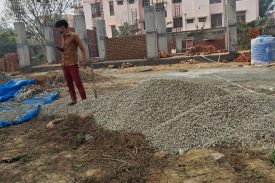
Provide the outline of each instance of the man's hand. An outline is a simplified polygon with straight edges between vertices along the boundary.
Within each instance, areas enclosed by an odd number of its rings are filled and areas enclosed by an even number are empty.
[[[58,46],[55,47],[59,50],[59,51],[64,52],[64,49]]]

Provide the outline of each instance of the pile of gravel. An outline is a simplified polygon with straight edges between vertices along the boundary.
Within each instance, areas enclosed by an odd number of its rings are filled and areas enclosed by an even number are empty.
[[[174,80],[150,80],[144,82],[137,86],[125,91],[117,92],[111,95],[106,95],[97,100],[92,100],[90,99],[80,103],[72,107],[68,107],[66,104],[68,103],[67,99],[63,99],[54,104],[43,109],[42,116],[59,115],[61,116],[69,114],[81,114],[87,111],[93,112],[94,116],[100,125],[112,130],[119,130],[140,131],[149,130],[183,112],[213,98],[226,95],[227,93],[217,88],[206,85],[192,83]]]
[[[72,107],[67,107],[68,98],[60,100],[49,106],[43,108],[41,116],[63,116],[69,114],[82,114],[86,112],[92,112],[98,124],[111,130],[122,130],[142,132],[155,146],[173,153],[180,148],[184,150],[200,147],[207,147],[220,144],[230,144],[236,141],[248,145],[259,145],[269,146],[273,145],[272,136],[275,131],[274,123],[272,121],[274,118],[272,113],[275,108],[275,100],[271,97],[259,94],[238,93],[230,94],[218,88],[205,84],[197,84],[185,81],[171,80],[150,80],[142,83],[134,88],[109,95],[101,96],[101,98],[96,100],[90,99],[80,103]]]
[[[192,109],[181,114],[151,130],[148,134],[150,134],[149,139],[156,146],[169,151],[174,151],[180,148],[184,151],[194,148],[205,147],[209,147],[217,145],[229,145],[235,143],[240,143],[247,146],[252,145],[258,145],[270,149],[275,148],[274,141],[275,143],[275,101],[273,97],[260,94],[240,93],[219,97],[203,103]]]

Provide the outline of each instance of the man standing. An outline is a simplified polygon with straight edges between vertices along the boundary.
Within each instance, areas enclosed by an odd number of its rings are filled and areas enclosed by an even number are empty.
[[[71,102],[67,105],[73,105],[77,103],[77,99],[74,86],[74,82],[77,87],[80,94],[82,100],[86,100],[86,94],[79,73],[78,61],[78,57],[77,52],[79,47],[81,51],[82,59],[79,64],[85,69],[87,65],[86,60],[86,52],[78,34],[70,31],[68,28],[68,22],[65,20],[60,20],[56,22],[55,26],[59,34],[62,34],[62,45],[61,47],[57,47],[62,53],[62,58],[61,65],[63,69],[63,72],[65,80],[66,80],[69,91],[69,93],[71,97]]]

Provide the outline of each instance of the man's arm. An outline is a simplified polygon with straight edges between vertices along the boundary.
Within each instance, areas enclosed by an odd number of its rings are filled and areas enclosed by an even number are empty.
[[[87,64],[86,51],[84,46],[81,40],[80,39],[79,35],[76,34],[75,36],[75,40],[77,44],[81,51],[82,61],[81,59],[81,64],[85,66]]]

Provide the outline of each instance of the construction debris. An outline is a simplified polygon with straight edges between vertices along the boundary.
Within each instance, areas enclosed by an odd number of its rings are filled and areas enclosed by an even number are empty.
[[[115,68],[115,65],[108,65],[107,68],[111,69]]]
[[[122,63],[121,68],[127,68],[134,67],[134,65],[130,63]]]
[[[169,154],[167,152],[163,151],[158,151],[160,152],[157,152],[153,155],[158,159],[163,159],[167,158]]]
[[[260,35],[260,28],[258,27],[254,28],[251,28],[249,31],[249,35],[250,39],[253,39]]]
[[[56,119],[51,121],[47,124],[47,128],[53,128],[54,126],[55,125],[63,121],[65,119],[61,118]]]
[[[165,51],[161,51],[160,53],[159,51],[159,57],[162,58],[167,58],[172,56],[169,52]]]
[[[154,70],[150,68],[148,69],[142,69],[139,71],[137,72],[147,72],[152,71]]]
[[[215,53],[223,53],[226,51],[224,50],[218,50],[214,47],[216,46],[210,45],[203,45],[199,44],[199,45],[194,46],[189,49],[186,53],[186,56],[204,55],[207,55]]]
[[[213,159],[220,162],[221,161],[225,158],[225,155],[220,153],[219,153],[215,152],[217,153],[212,153],[211,156]]]
[[[180,72],[188,72],[188,70],[186,69],[180,69],[176,71]]]
[[[31,85],[24,88],[15,96],[15,100],[20,101],[22,101],[28,98],[30,98],[34,96],[42,93],[45,92],[40,85],[36,84],[37,85]]]
[[[251,62],[251,54],[249,53],[244,53],[240,54],[236,59],[235,57],[234,62]]]
[[[186,60],[179,62],[182,64],[188,63],[189,64],[194,64],[198,63],[198,61],[194,59],[188,59],[190,60]]]

